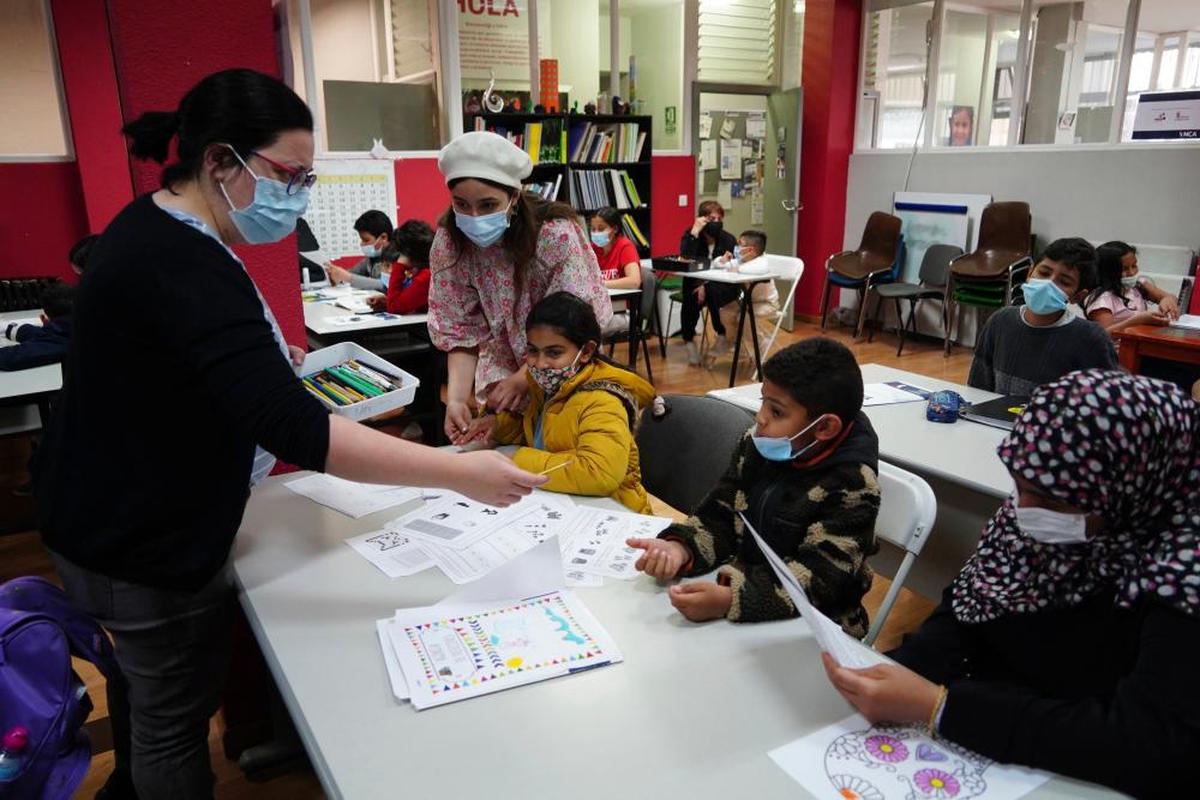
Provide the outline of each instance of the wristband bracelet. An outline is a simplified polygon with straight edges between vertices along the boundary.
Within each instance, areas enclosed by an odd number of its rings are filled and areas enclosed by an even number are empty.
[[[944,685],[940,685],[938,695],[932,708],[927,726],[927,731],[930,738],[937,738],[937,723],[948,696],[948,688]]]

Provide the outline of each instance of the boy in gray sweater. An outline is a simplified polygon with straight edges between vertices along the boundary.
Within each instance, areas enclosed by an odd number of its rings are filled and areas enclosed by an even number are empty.
[[[1087,241],[1079,238],[1065,238],[1051,242],[1022,287],[1026,305],[1005,307],[993,314],[979,335],[968,380],[970,386],[1006,395],[1031,395],[1037,386],[1054,381],[1072,371],[1091,368],[1118,369],[1117,357],[1111,338],[1098,325],[1070,312],[1067,307],[1070,302],[1079,302],[1096,284],[1095,250]]]

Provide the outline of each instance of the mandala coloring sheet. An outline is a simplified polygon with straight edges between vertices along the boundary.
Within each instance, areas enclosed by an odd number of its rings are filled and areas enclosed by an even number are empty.
[[[995,763],[953,743],[929,738],[922,729],[911,725],[901,726],[882,723],[873,726],[859,714],[848,718],[770,752],[769,757],[817,798],[848,800],[1014,800],[1025,795],[1050,778],[1048,773]]]

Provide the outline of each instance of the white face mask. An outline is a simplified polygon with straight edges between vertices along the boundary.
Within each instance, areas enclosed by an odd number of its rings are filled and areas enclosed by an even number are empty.
[[[1018,526],[1024,535],[1044,544],[1078,544],[1087,542],[1086,527],[1087,515],[1061,512],[1043,508],[1016,506],[1014,501],[1014,509]]]

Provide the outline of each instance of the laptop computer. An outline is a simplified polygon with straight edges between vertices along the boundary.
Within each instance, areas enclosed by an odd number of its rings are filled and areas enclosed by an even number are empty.
[[[1011,430],[1016,420],[1023,411],[1030,398],[1022,395],[1008,395],[996,399],[968,406],[960,411],[960,416],[974,422],[1006,430]]]

